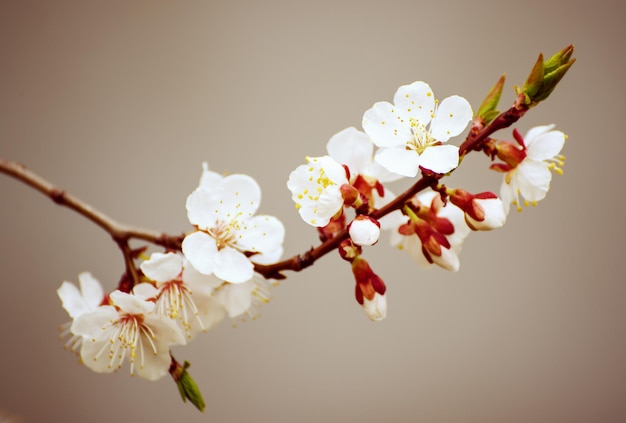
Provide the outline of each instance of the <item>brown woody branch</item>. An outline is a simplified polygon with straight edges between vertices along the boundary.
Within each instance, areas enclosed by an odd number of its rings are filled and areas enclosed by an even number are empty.
[[[139,228],[120,223],[74,196],[59,188],[19,163],[0,159],[0,173],[5,173],[41,192],[57,204],[71,209],[88,219],[108,232],[123,252],[128,276],[137,283],[136,269],[133,264],[133,253],[127,244],[130,239],[141,240],[173,250],[181,250],[181,245],[185,235],[171,235],[161,232]],[[300,271],[312,265],[320,258],[338,247],[341,241],[348,237],[348,232],[345,228],[334,237],[303,253],[270,265],[255,264],[255,271],[267,278],[284,279],[283,270]],[[515,103],[510,109],[500,114],[486,127],[471,131],[460,148],[459,153],[462,157],[470,151],[480,151],[484,142],[496,131],[510,126],[525,114],[528,108]],[[426,174],[408,189],[386,205],[372,213],[372,218],[379,219],[400,208],[415,195],[428,187],[435,186],[444,175],[438,174]]]

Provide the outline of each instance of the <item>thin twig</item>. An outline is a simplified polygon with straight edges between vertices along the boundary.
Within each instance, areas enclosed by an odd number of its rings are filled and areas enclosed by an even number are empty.
[[[184,235],[178,236],[168,235],[164,233],[130,226],[120,223],[86,203],[82,200],[49,182],[20,163],[0,159],[0,172],[7,174],[39,191],[50,198],[55,203],[69,208],[88,219],[109,233],[116,242],[132,239],[140,239],[166,248],[179,249]]]

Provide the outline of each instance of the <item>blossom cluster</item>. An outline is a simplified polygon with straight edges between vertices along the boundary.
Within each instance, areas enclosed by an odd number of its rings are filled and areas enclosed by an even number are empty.
[[[504,174],[499,195],[489,191],[472,193],[460,187],[447,187],[440,180],[457,168],[464,154],[464,149],[449,142],[470,128],[470,134],[484,128],[483,115],[475,115],[468,101],[457,94],[438,101],[428,83],[418,81],[398,88],[392,102],[377,102],[363,114],[362,131],[351,126],[332,136],[326,145],[327,155],[306,158],[306,162],[291,172],[286,183],[301,219],[317,230],[321,241],[331,243],[345,261],[349,262],[355,279],[355,298],[370,319],[377,322],[387,315],[386,284],[363,257],[363,249],[377,244],[382,231],[389,232],[390,244],[424,267],[436,266],[451,271],[460,270],[459,253],[465,240],[472,231],[487,231],[504,226],[511,205],[535,204],[546,196],[553,171],[561,174],[564,158],[559,154],[567,137],[551,124],[530,129],[524,137],[515,129],[513,135],[515,142],[486,137],[479,148],[492,159],[491,169]],[[205,162],[199,185],[187,198],[186,209],[193,230],[187,233],[177,249],[154,252],[148,257],[141,248],[129,261],[142,260],[138,266],[128,269],[117,289],[107,294],[90,272],[79,274],[79,287],[64,281],[57,292],[72,321],[64,326],[67,348],[78,354],[86,366],[99,373],[114,372],[128,362],[131,373],[155,381],[172,370],[171,347],[186,344],[198,334],[214,327],[226,318],[255,317],[258,305],[268,301],[275,273],[259,272],[280,261],[283,252],[284,226],[275,216],[257,215],[261,199],[261,188],[251,176],[240,174],[225,176],[209,170]],[[414,180],[415,191],[409,190],[397,197],[387,186],[401,179]]]
[[[361,256],[361,247],[376,244],[382,229],[390,231],[390,244],[404,251],[422,267],[434,265],[456,272],[460,265],[458,256],[464,240],[471,231],[484,231],[501,227],[505,222],[511,203],[518,205],[536,202],[544,198],[549,186],[552,170],[560,173],[564,158],[559,154],[566,138],[562,132],[553,130],[553,125],[532,128],[524,138],[515,130],[514,136],[517,143],[489,139],[484,146],[485,153],[504,162],[491,164],[491,169],[505,173],[499,196],[489,191],[472,194],[461,188],[450,188],[437,182],[444,175],[453,171],[460,163],[460,149],[448,141],[464,132],[474,117],[470,103],[462,97],[454,95],[438,101],[427,83],[419,81],[398,88],[392,103],[384,101],[376,103],[363,114],[362,131],[352,127],[343,130],[331,137],[327,145],[327,155],[306,158],[307,163],[299,166],[291,173],[287,184],[299,214],[306,223],[318,228],[322,240],[330,239],[347,229],[350,244],[344,242],[340,247],[340,255],[352,264],[356,282],[355,298],[372,320],[381,320],[386,314],[385,284]],[[395,196],[385,185],[403,178],[415,178],[421,175],[434,177],[430,185],[401,204],[392,212],[377,220],[379,210],[394,200]]]
[[[199,186],[187,198],[187,216],[196,229],[184,237],[182,252],[154,252],[142,262],[137,270],[142,280],[130,289],[120,288],[106,295],[98,281],[89,273],[79,274],[79,288],[66,280],[57,291],[64,307],[73,321],[64,327],[64,334],[69,337],[65,346],[78,354],[86,366],[99,373],[109,373],[121,368],[126,360],[130,365],[130,372],[150,380],[156,380],[167,374],[171,364],[170,347],[177,345],[184,345],[199,333],[209,330],[229,315],[230,319],[256,317],[258,305],[269,301],[272,282],[254,273],[254,263],[270,263],[278,260],[282,254],[284,228],[281,222],[273,216],[255,215],[260,203],[261,193],[259,186],[251,177],[244,175],[223,176],[209,170],[205,162]]]

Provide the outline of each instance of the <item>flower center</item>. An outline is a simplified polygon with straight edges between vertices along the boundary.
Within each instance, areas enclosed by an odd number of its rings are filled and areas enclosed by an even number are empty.
[[[406,150],[415,150],[418,154],[422,154],[425,149],[430,146],[438,142],[430,136],[430,131],[426,129],[426,125],[422,124],[415,118],[410,118],[410,129],[412,134],[412,138],[406,143]]]
[[[137,358],[139,358],[139,365],[142,369],[144,365],[144,340],[155,355],[157,351],[154,343],[155,335],[151,329],[143,324],[143,315],[123,314],[118,319],[113,321],[102,329],[110,331],[110,342],[105,342],[100,350],[93,359],[96,360],[106,352],[108,352],[108,368],[121,368],[127,353],[129,357],[131,375],[134,374],[134,366]]]
[[[224,248],[229,246],[235,248],[236,248],[236,244],[237,232],[240,228],[239,222],[236,218],[228,222],[222,221],[218,221],[214,228],[208,230],[207,232],[211,237],[215,239],[218,250],[222,250]]]
[[[202,322],[199,317],[199,312],[195,303],[192,298],[190,289],[180,280],[174,280],[164,284],[159,295],[156,306],[159,314],[166,316],[174,320],[179,319],[188,337],[191,338],[191,318],[195,318],[202,331],[206,330]]]

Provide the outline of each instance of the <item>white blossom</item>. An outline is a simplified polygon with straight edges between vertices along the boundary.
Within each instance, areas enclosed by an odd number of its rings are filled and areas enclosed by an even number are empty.
[[[299,166],[290,174],[287,185],[292,194],[292,198],[301,217],[305,222],[313,226],[320,227],[326,226],[334,215],[342,209],[344,200],[340,189],[343,184],[349,184],[344,167],[329,156],[320,157],[306,157],[307,163]]]
[[[515,155],[515,159],[511,159],[509,154],[506,158],[508,168],[499,168],[506,171],[500,191],[501,197],[504,203],[507,215],[511,203],[516,204],[521,211],[521,204],[535,204],[546,197],[552,177],[551,169],[560,174],[564,163],[564,157],[559,154],[565,143],[566,137],[564,132],[553,130],[554,125],[536,126],[529,130],[522,140],[518,136],[519,148],[522,154]],[[520,199],[520,194],[526,200],[522,203]]]
[[[83,336],[81,355],[82,362],[93,371],[100,373],[110,373],[121,368],[125,360],[129,360],[131,376],[135,374],[149,380],[156,380],[167,374],[171,361],[169,350],[171,345],[185,345],[185,336],[172,320],[154,313],[155,304],[139,297],[116,290],[109,295],[110,305],[103,305],[90,312],[84,313],[75,319],[71,329],[73,333]]]
[[[380,149],[376,153],[375,160],[390,172],[409,177],[415,177],[421,167],[437,173],[447,173],[458,166],[458,147],[451,145],[444,145],[449,139],[463,132],[472,117],[472,109],[467,100],[459,96],[450,96],[438,104],[429,85],[420,80],[409,85],[401,86],[394,95],[394,104],[387,102],[378,102],[363,115],[363,129]]]
[[[182,244],[182,249],[185,256],[198,271],[206,275],[214,274],[218,277],[236,283],[245,282],[253,277],[253,263],[268,264],[278,260],[283,252],[284,227],[280,221],[272,216],[262,215],[254,216],[260,204],[261,191],[255,180],[246,175],[235,174],[221,178],[211,177],[209,189],[208,183],[202,183],[187,199],[187,209],[190,222],[198,229],[186,236]]]

